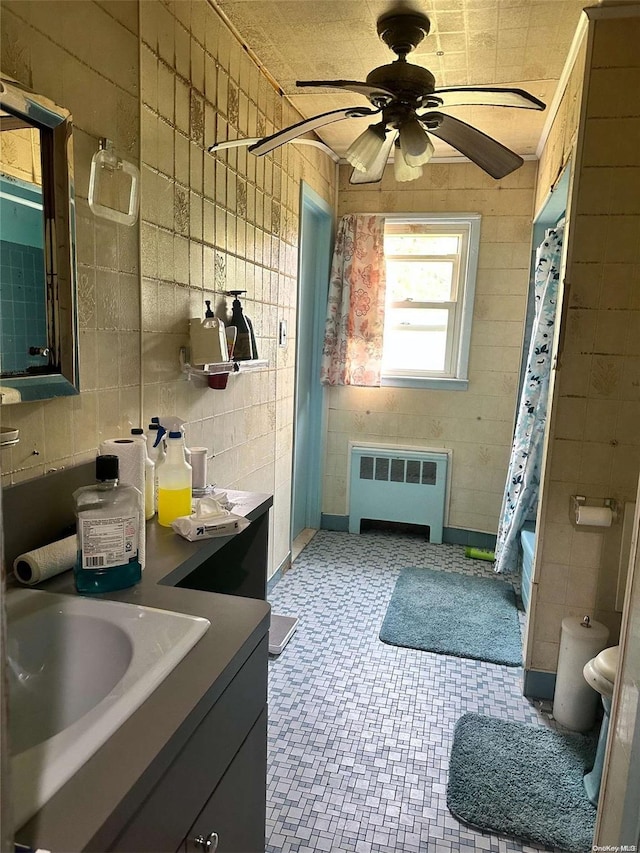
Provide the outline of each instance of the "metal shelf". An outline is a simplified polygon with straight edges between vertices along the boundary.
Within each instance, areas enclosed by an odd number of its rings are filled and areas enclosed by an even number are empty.
[[[241,372],[259,370],[267,368],[269,364],[267,359],[252,359],[250,360],[234,361],[235,370]]]
[[[3,426],[0,429],[0,445],[4,447],[13,446],[19,443],[19,431],[20,430]]]
[[[268,367],[268,360],[264,359],[256,359],[239,361],[235,360],[207,365],[206,368],[195,367],[190,364],[187,359],[187,347],[180,347],[180,361],[181,371],[189,377],[201,377],[205,378],[209,376],[221,374],[229,374],[263,369]]]

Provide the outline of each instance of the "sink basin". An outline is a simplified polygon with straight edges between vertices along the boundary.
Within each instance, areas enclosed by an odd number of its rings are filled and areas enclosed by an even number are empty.
[[[41,807],[115,731],[134,712],[209,628],[209,621],[202,618],[120,602],[47,593],[39,590],[13,590],[8,597],[8,651],[10,728],[15,825],[19,827]]]

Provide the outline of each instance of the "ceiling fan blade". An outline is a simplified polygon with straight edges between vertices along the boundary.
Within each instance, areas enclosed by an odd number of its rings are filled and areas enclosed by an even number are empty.
[[[241,147],[246,147],[258,143],[261,138],[259,137],[249,137],[219,142],[213,144],[206,149],[208,153],[212,154],[223,150]]]
[[[389,156],[397,135],[397,131],[393,130],[387,133],[385,140],[373,165],[365,173],[354,168],[349,179],[349,183],[355,185],[362,184],[377,183],[382,179]]]
[[[442,101],[441,107],[449,107],[463,105],[484,105],[541,110],[546,109],[546,104],[529,93],[521,89],[515,88],[483,87],[446,87],[440,89],[436,89],[433,94]]]
[[[373,86],[364,82],[345,80],[331,80],[329,81],[297,81],[295,86],[300,87],[335,88],[339,88],[361,94],[370,99],[381,95],[387,100],[395,100],[396,96],[392,91],[380,86]]]
[[[519,168],[524,162],[521,157],[494,139],[468,124],[448,115],[438,112],[429,112],[420,116],[421,120],[427,123],[427,129],[429,134],[436,136],[455,148],[489,174],[496,179],[502,178]],[[439,122],[436,127],[429,127],[431,120]]]
[[[323,113],[297,123],[260,140],[249,147],[249,151],[257,155],[263,155],[307,132],[312,131],[327,124],[347,118],[377,115],[379,110],[362,107],[350,107]]]

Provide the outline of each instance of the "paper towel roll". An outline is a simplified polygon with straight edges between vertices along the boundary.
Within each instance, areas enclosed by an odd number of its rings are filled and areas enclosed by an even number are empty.
[[[21,583],[31,586],[73,568],[77,558],[77,539],[75,534],[66,538],[20,555],[14,560],[13,567],[15,576]]]
[[[100,445],[100,453],[116,455],[119,460],[119,482],[135,486],[141,492],[139,534],[139,560],[143,569],[145,565],[145,517],[144,506],[145,484],[145,470],[146,450],[144,442],[128,438],[116,438],[103,441]]]
[[[119,478],[120,482],[132,485],[139,489],[144,496],[145,452],[142,442],[127,438],[117,438],[103,441],[100,446],[100,453],[116,455],[119,460]]]
[[[579,526],[587,526],[610,527],[613,519],[613,514],[610,507],[601,507],[585,506],[579,505],[576,509],[576,524]]]
[[[557,722],[573,731],[584,732],[593,728],[599,698],[599,694],[584,680],[583,671],[584,665],[606,647],[610,630],[603,624],[595,621],[590,621],[590,627],[584,627],[580,618],[574,617],[565,617],[562,621],[561,639],[553,707],[553,715]]]

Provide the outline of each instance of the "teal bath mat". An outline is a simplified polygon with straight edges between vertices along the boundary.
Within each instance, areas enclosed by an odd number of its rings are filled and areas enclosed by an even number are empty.
[[[522,663],[522,644],[514,590],[511,585],[497,578],[485,578],[416,567],[403,569],[394,589],[379,635],[382,641],[388,644],[519,667]]]
[[[490,717],[469,713],[458,719],[450,759],[447,805],[452,814],[458,819],[477,828],[514,837],[549,847],[580,853],[591,850],[597,809],[590,804],[583,786],[582,777],[592,766],[596,748],[596,737],[561,733],[519,723],[504,721]]]

